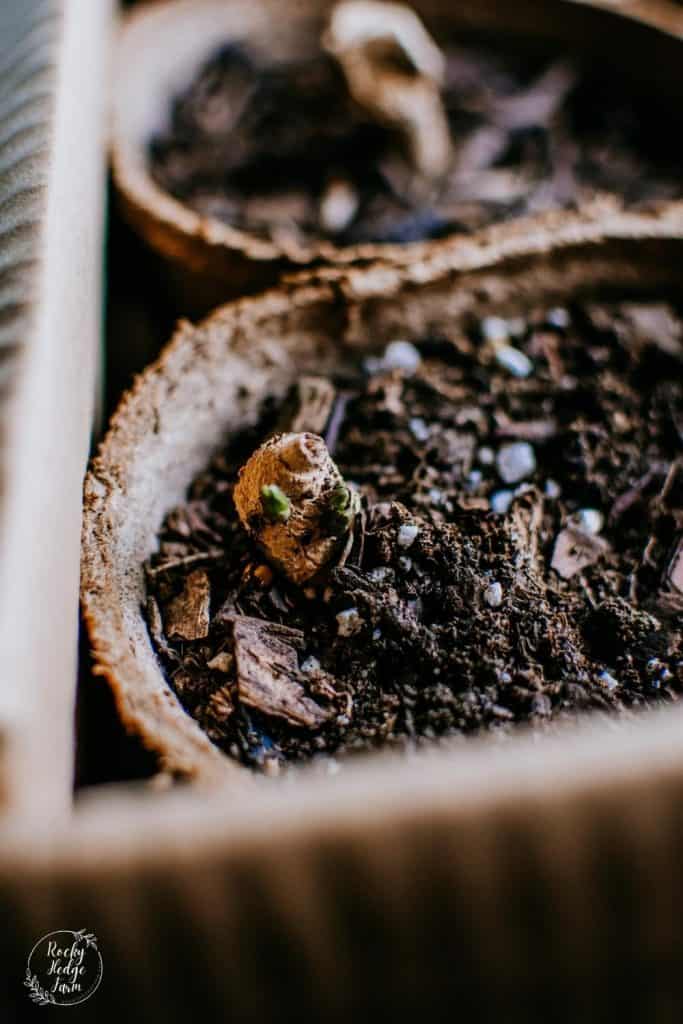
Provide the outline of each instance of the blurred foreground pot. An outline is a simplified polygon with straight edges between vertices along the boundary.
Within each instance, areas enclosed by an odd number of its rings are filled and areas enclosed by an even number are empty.
[[[113,172],[125,216],[158,254],[169,276],[169,293],[175,309],[183,313],[201,314],[221,301],[271,285],[286,271],[314,265],[360,265],[379,259],[404,264],[423,258],[438,241],[404,245],[371,243],[341,247],[324,240],[314,244],[269,241],[199,214],[164,191],[153,181],[148,164],[148,146],[152,137],[167,124],[172,97],[190,82],[201,65],[227,40],[254,40],[276,57],[290,57],[316,49],[333,0],[291,0],[285,7],[280,0],[170,0],[135,11],[125,20],[118,52],[114,99]],[[544,52],[558,47],[597,62],[600,68],[618,70],[650,92],[658,106],[670,106],[674,116],[680,116],[679,98],[683,90],[683,64],[681,57],[683,18],[670,7],[650,18],[647,4],[623,13],[569,0],[528,0],[510,5],[493,0],[452,5],[440,0],[413,0],[412,5],[438,39],[504,38],[523,52]]]
[[[415,339],[426,332],[450,334],[465,317],[514,314],[534,302],[566,304],[579,296],[619,292],[650,293],[678,287],[683,280],[683,205],[658,216],[627,215],[601,207],[596,218],[551,214],[533,234],[507,229],[488,242],[472,239],[405,268],[373,267],[337,275],[331,271],[295,281],[257,297],[226,305],[197,327],[182,322],[174,339],[123,400],[86,483],[83,546],[82,600],[97,670],[111,682],[123,722],[159,754],[165,771],[208,781],[229,779],[238,786],[252,777],[216,749],[169,688],[154,654],[141,608],[145,599],[144,562],[156,548],[158,531],[167,512],[182,500],[190,483],[235,431],[258,421],[265,397],[282,397],[299,374],[330,371],[351,349],[376,350],[394,338]]]
[[[40,937],[56,929],[83,928],[96,936],[104,965],[103,983],[81,1011],[84,1020],[185,1023],[189,1020],[254,1022],[443,1021],[596,1024],[627,1021],[678,1022],[683,1009],[680,863],[683,859],[683,713],[675,707],[614,725],[592,719],[544,740],[519,734],[501,746],[484,740],[407,760],[386,755],[364,759],[336,777],[300,777],[291,786],[271,782],[204,793],[191,785],[166,793],[133,789],[82,796],[68,829],[7,826],[0,841],[0,961],[8,985],[0,990],[2,1020],[24,1020],[29,997],[22,985],[28,953]],[[503,252],[472,244],[456,260],[418,264],[404,272],[376,269],[304,283],[223,309],[201,328],[186,327],[126,400],[87,487],[84,545],[84,604],[99,665],[115,683],[125,718],[164,750],[166,764],[199,774],[215,775],[219,756],[210,757],[163,682],[141,618],[142,562],[152,548],[161,518],[242,414],[253,415],[259,394],[284,388],[302,360],[334,361],[339,341],[382,344],[398,328],[416,334],[428,323],[451,325],[468,311],[511,310],[537,298],[619,289],[636,292],[681,287],[681,215],[676,219],[639,218],[548,224],[554,235],[508,239]],[[251,394],[241,399],[236,381],[244,381]]]

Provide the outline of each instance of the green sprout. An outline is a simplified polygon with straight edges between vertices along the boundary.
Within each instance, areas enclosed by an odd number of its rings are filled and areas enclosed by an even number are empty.
[[[262,485],[260,496],[264,515],[270,522],[287,522],[291,513],[291,503],[288,497],[277,484]]]
[[[328,526],[332,533],[342,533],[348,530],[359,510],[360,504],[357,493],[342,482],[335,487],[330,496],[328,506]]]

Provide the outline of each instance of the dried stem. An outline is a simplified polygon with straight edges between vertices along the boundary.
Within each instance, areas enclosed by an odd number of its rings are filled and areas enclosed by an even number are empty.
[[[415,13],[407,6],[375,0],[343,0],[333,11],[323,44],[342,66],[353,99],[374,117],[396,128],[406,139],[414,166],[419,176],[426,181],[436,181],[446,173],[451,162],[452,146],[449,126],[440,91],[444,76],[445,62],[443,55]]]

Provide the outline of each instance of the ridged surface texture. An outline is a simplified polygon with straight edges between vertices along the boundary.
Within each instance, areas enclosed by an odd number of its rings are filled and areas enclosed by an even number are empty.
[[[51,121],[54,113],[57,47],[60,25],[58,0],[0,0],[0,538],[5,534],[7,478],[10,444],[9,425],[14,409],[13,401],[20,363],[35,320],[35,307],[32,301],[37,295],[42,231],[46,210]],[[12,732],[18,699],[7,680],[0,688],[0,808],[11,801],[16,784],[7,765],[14,757]]]
[[[59,0],[0,0],[0,400],[4,406],[12,387],[22,346],[30,331],[32,299],[35,295],[40,254],[41,228],[46,210],[51,117],[54,109],[57,43],[60,29]]]
[[[16,813],[54,822],[70,813],[74,750],[73,719],[76,681],[78,549],[82,480],[89,450],[101,316],[102,241],[105,170],[105,75],[113,9],[112,0],[0,0],[0,652],[0,815]]]
[[[82,1009],[86,1021],[315,1022],[401,1020],[583,1024],[679,1024],[683,1014],[680,858],[683,854],[680,711],[605,736],[587,731],[540,745],[526,739],[496,752],[472,747],[460,758],[397,766],[384,763],[327,783],[302,783],[283,800],[281,791],[261,792],[228,805],[219,799],[192,802],[172,795],[111,796],[83,810],[68,838],[18,837],[0,860],[0,958],[13,988],[3,1020],[18,1021],[25,997],[17,983],[33,941],[53,928],[86,928],[97,935],[105,967],[102,987]],[[647,777],[628,768],[632,761],[651,764]],[[508,781],[511,754],[517,766]]]

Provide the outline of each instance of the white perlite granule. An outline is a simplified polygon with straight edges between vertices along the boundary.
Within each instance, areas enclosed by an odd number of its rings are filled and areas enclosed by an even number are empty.
[[[503,589],[501,584],[497,581],[493,581],[487,588],[484,594],[484,599],[489,606],[493,608],[498,607],[502,604],[503,598]]]
[[[499,450],[496,457],[496,466],[501,479],[508,484],[518,483],[532,475],[536,469],[536,459],[533,447],[528,442],[515,442],[510,444],[503,445]]]
[[[399,529],[397,537],[398,546],[404,549],[410,548],[419,534],[419,527],[414,524],[403,524]]]

